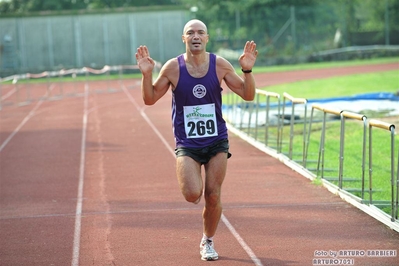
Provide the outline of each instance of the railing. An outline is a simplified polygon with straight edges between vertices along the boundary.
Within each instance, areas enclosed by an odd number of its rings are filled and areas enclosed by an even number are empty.
[[[254,103],[240,100],[236,94],[230,93],[227,101],[231,104],[223,106],[227,109],[225,113],[232,124],[240,130],[245,132],[256,140],[259,140],[281,153],[281,146],[282,142],[281,140],[283,121],[281,118],[281,108],[280,95],[276,93],[256,89],[256,98]],[[261,107],[265,109],[263,112],[260,112]],[[262,127],[258,125],[262,123]],[[251,130],[253,126],[255,130]]]
[[[308,100],[301,98],[296,98],[285,92],[282,97],[278,93],[263,91],[257,89],[254,104],[242,100],[236,95],[230,92],[226,97],[224,107],[224,115],[229,124],[238,130],[259,147],[265,146],[269,149],[274,150],[276,157],[283,157],[298,168],[303,167],[314,179],[321,178],[326,185],[332,187],[339,193],[343,193],[350,197],[363,206],[378,206],[378,215],[383,217],[385,223],[399,231],[398,209],[399,163],[399,155],[397,161],[397,167],[395,171],[395,126],[374,119],[368,120],[365,115],[346,111],[329,109],[317,104],[313,104],[309,120],[307,113]],[[372,155],[372,134],[373,128],[380,128],[390,131],[390,185],[391,195],[390,200],[373,200],[372,194],[377,191],[379,192],[385,188],[379,186],[373,188],[372,171],[373,166]],[[337,153],[338,161],[334,164],[338,169],[336,174],[329,177],[325,176],[326,171],[337,171],[333,169],[327,169],[325,157],[327,136],[335,141],[332,145],[340,149]],[[354,159],[352,157],[360,164],[360,173],[351,178],[346,176],[347,170],[344,166],[344,159]],[[361,138],[354,140],[344,138],[349,136],[345,131],[346,126],[350,122],[351,130],[359,130]],[[339,134],[327,133],[327,123],[339,123]],[[358,142],[355,150],[357,154],[346,154],[345,144],[355,145],[353,142]],[[316,159],[310,152],[310,144],[311,140],[313,146],[318,145]],[[369,153],[369,179],[365,176],[366,168],[366,153]],[[320,142],[315,141],[310,135],[320,133]],[[321,117],[316,115],[316,111],[323,113]],[[389,206],[391,211],[381,210]],[[317,168],[311,168],[313,163],[317,164]],[[347,186],[355,183],[355,188]],[[275,134],[269,132],[273,127]],[[298,112],[297,105],[302,107]],[[289,127],[289,133],[284,133]],[[276,100],[270,102],[271,97]],[[285,111],[290,107],[290,112]],[[264,137],[259,136],[264,132]],[[351,165],[348,169],[356,166]],[[315,129],[315,125],[320,127]]]
[[[371,119],[369,122],[369,185],[370,183],[369,189],[370,193],[369,194],[369,203],[373,205],[372,192],[372,171],[373,167],[372,160],[372,149],[373,145],[372,138],[373,128],[378,128],[386,130],[390,132],[390,141],[391,151],[390,155],[391,167],[390,166],[391,172],[391,220],[394,221],[398,218],[398,211],[399,189],[398,191],[399,185],[399,159],[398,162],[398,171],[396,177],[396,182],[395,181],[395,153],[394,149],[395,127],[393,124],[386,123],[378,120]],[[396,204],[395,201],[395,190],[396,192]],[[395,189],[395,182],[397,187]]]
[[[288,159],[293,159],[293,143],[295,135],[294,128],[294,124],[303,123],[303,132],[302,137],[303,135],[302,144],[302,159],[298,160],[301,161],[303,166],[307,165],[306,164],[305,159],[306,135],[307,111],[307,100],[303,98],[296,98],[292,96],[287,93],[283,93],[283,99],[284,97],[283,106],[283,117],[285,120],[285,114],[286,100],[288,100],[291,104],[290,126],[289,141]],[[295,106],[299,104],[301,104],[304,106],[304,110],[303,121],[297,121],[297,123],[295,123]],[[282,131],[282,136],[283,134],[283,129]]]

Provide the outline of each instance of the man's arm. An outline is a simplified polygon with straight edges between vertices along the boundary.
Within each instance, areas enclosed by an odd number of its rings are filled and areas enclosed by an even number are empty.
[[[225,71],[226,75],[224,77],[227,86],[234,92],[245,100],[250,101],[254,100],[256,88],[255,81],[254,77],[252,73],[252,69],[255,63],[258,52],[256,49],[256,44],[252,41],[250,42],[246,42],[243,54],[240,56],[239,61],[241,67],[244,72],[242,78],[238,75],[236,73],[233,67],[227,60],[223,60],[222,67]]]
[[[139,68],[142,73],[141,89],[142,93],[143,100],[146,105],[152,105],[156,103],[167,91],[169,89],[170,83],[169,79],[165,76],[165,70],[168,64],[165,64],[162,68],[157,79],[153,85],[152,78],[152,72],[155,65],[154,60],[150,56],[147,46],[141,46],[137,49],[136,58]]]

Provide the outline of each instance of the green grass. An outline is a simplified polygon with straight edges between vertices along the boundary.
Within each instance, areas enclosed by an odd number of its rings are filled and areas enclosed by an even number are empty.
[[[332,97],[351,96],[357,94],[376,92],[395,92],[399,91],[399,69],[391,71],[344,76],[323,79],[300,81],[294,83],[270,86],[261,89],[278,93],[281,95],[285,92],[295,97],[310,99],[330,98]]]
[[[399,63],[399,57],[390,57],[388,58],[381,58],[362,60],[343,61],[333,62],[311,63],[291,65],[272,66],[258,67],[254,67],[253,71],[256,75],[256,73],[279,72],[290,71],[301,70],[316,69],[336,67],[354,66],[359,65],[381,64],[384,63]],[[241,73],[241,69],[237,69],[237,73]]]

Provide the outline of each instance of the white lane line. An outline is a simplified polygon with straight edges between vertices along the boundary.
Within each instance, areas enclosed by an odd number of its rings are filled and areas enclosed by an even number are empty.
[[[223,213],[221,216],[221,219],[242,247],[246,252],[253,262],[258,266],[263,266],[263,265],[259,259],[257,257],[252,250],[246,243],[238,233],[225,216]]]
[[[40,101],[39,100],[35,106],[29,113],[22,121],[17,127],[8,137],[2,144],[0,147],[0,152],[2,151],[11,140],[19,131],[29,120],[34,115],[36,111],[41,105],[44,101],[44,100],[47,96],[49,92],[50,91],[54,88],[54,84],[52,84],[49,91],[45,93],[45,95]]]
[[[81,226],[82,210],[83,193],[84,179],[85,152],[86,148],[86,137],[88,114],[88,86],[86,83],[85,87],[84,98],[84,108],[82,133],[81,146],[81,154],[80,161],[79,178],[78,191],[75,218],[74,238],[73,242],[73,246],[72,261],[71,265],[75,266],[79,265],[80,247]]]
[[[221,219],[242,247],[246,252],[253,262],[258,266],[264,266],[251,249],[242,238],[228,220],[225,216],[226,215],[222,214]],[[144,109],[139,106],[131,94],[129,93],[124,85],[122,85],[122,88],[125,93],[129,99],[137,109],[146,121],[154,131],[164,144],[167,148],[172,154],[174,157],[175,155],[174,150],[168,143],[162,135],[156,128],[146,114],[145,115]]]
[[[128,91],[126,87],[122,83],[122,89],[127,96],[129,100],[136,108],[144,119],[153,130],[173,156],[175,156],[174,149],[170,147],[170,146],[166,140],[162,135],[157,129],[145,113],[144,111],[145,107],[141,108],[130,93]]]
[[[14,88],[11,90],[3,96],[1,97],[1,101],[3,101],[10,97],[10,96],[16,92],[16,89]]]

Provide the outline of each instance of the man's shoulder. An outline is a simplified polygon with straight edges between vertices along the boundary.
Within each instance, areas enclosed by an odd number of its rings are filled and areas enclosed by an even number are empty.
[[[169,59],[162,67],[159,77],[162,77],[167,79],[175,86],[177,85],[177,81],[179,70],[179,64],[177,58],[171,58],[173,59]]]
[[[215,55],[216,59],[216,63],[219,64],[223,64],[221,65],[226,64],[230,64],[230,62],[226,59],[223,57],[216,54]]]
[[[162,68],[163,68],[164,71],[174,71],[178,70],[179,66],[178,59],[176,58],[172,58],[170,59],[164,64]]]
[[[172,58],[167,61],[166,62],[164,65],[165,66],[176,66],[178,65],[178,61],[177,57],[173,58]]]
[[[230,71],[234,71],[234,69],[229,61],[223,57],[218,55],[216,55],[216,66],[219,72],[220,71],[225,71],[229,72]]]

